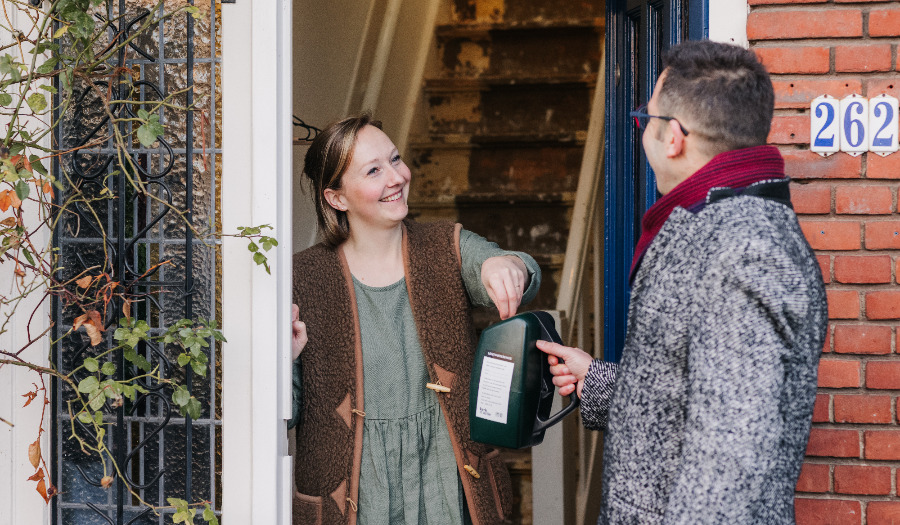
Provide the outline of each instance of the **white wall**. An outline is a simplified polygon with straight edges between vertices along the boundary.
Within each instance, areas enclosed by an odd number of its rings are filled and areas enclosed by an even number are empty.
[[[735,44],[747,48],[748,44],[746,32],[746,24],[749,7],[747,0],[709,0],[709,36],[711,40]]]
[[[36,472],[28,459],[28,446],[38,439],[43,405],[43,391],[28,407],[22,408],[25,401],[22,395],[35,389],[32,383],[42,386],[37,372],[11,365],[0,365],[0,416],[12,425],[0,421],[0,524],[46,524],[50,515],[49,508],[36,490],[36,482],[26,480]],[[49,327],[49,302],[39,306],[37,298],[30,298],[16,306],[14,319],[7,327],[8,331],[0,335],[0,349],[13,352],[24,346],[28,340],[26,328],[28,318],[37,307],[31,325],[32,337]],[[13,274],[13,264],[7,260],[0,267],[0,295],[11,298],[19,294],[17,280]],[[50,340],[46,337],[19,354],[21,358],[32,363],[47,366]],[[48,404],[43,425],[44,433],[40,436],[41,447],[49,466],[51,416]],[[31,22],[13,6],[8,5],[8,15],[13,27],[19,27],[25,30],[31,28]],[[36,204],[27,202],[23,204],[26,224],[35,225],[38,221]],[[32,237],[38,246],[45,246],[49,238],[45,230]],[[0,45],[12,43],[9,32],[0,30]],[[0,324],[10,311],[8,305],[3,307]],[[0,215],[0,219],[11,216],[11,209]],[[0,129],[6,130],[7,121],[0,121]],[[45,472],[46,482],[50,481],[49,473]],[[16,47],[3,53],[16,52]],[[47,377],[46,385],[49,390],[50,382]]]

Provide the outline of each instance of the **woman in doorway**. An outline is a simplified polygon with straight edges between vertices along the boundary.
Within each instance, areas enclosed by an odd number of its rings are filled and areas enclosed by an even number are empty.
[[[500,250],[495,244],[450,222],[419,224],[406,218],[411,174],[393,143],[368,114],[337,121],[318,135],[306,155],[304,173],[311,179],[322,242],[294,256],[294,416],[290,426],[298,426],[294,523],[359,523],[365,525],[499,523],[507,521],[512,501],[509,476],[496,451],[469,439],[468,405],[470,372],[476,340],[471,314],[472,305],[496,306],[502,319],[510,317],[536,294],[540,281],[539,267],[528,254]]]

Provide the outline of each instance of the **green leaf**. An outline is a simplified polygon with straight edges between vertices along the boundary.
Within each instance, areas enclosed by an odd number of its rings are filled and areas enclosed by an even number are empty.
[[[147,111],[143,109],[139,109],[137,113],[140,119],[145,121],[149,119],[150,115]]]
[[[103,425],[103,411],[99,411],[94,413],[94,423],[99,426]]]
[[[11,104],[13,99],[12,96],[6,93],[0,93],[0,106],[1,106],[5,107],[10,105]]]
[[[99,382],[97,378],[93,376],[89,376],[79,382],[78,389],[80,393],[90,394],[98,390],[99,386]]]
[[[163,134],[165,130],[163,125],[159,123],[159,115],[150,115],[146,122],[139,127],[137,131],[138,140],[139,140],[143,147],[150,147],[157,139],[157,137]]]
[[[54,94],[58,92],[56,88],[51,85],[47,84],[43,84],[39,86],[39,88]]]
[[[133,402],[136,398],[136,391],[135,387],[127,384],[123,384],[122,387],[123,391],[123,395],[127,396]]]
[[[30,193],[30,186],[23,180],[19,180],[15,186],[15,191],[17,196],[20,200],[25,201],[28,197]]]
[[[36,155],[30,155],[29,160],[31,164],[33,169],[46,178],[48,174],[46,169],[41,162],[41,158]]]
[[[206,377],[207,368],[206,363],[201,362],[198,360],[192,360],[191,363],[192,368],[196,374],[202,377]]]
[[[40,74],[47,74],[53,71],[55,66],[58,61],[56,57],[52,57],[49,59],[40,66],[36,68],[36,72]]]
[[[183,407],[188,403],[191,398],[190,394],[185,386],[181,385],[173,393],[172,399],[179,407]]]
[[[256,252],[258,252],[259,248],[257,244],[255,242],[251,241],[248,245],[248,250],[255,253]]]
[[[56,31],[53,35],[53,39],[57,39],[63,36],[68,31],[69,27],[68,25],[61,25]]]
[[[46,99],[44,95],[40,93],[34,93],[25,100],[33,112],[38,113],[42,111],[47,108],[47,103]]]
[[[99,363],[97,359],[89,357],[84,360],[84,365],[85,369],[92,373],[96,372],[99,368]]]
[[[32,255],[28,249],[23,249],[23,252],[28,262],[33,266],[36,266],[35,261]]]
[[[188,354],[184,353],[183,353],[178,356],[177,361],[179,365],[179,366],[183,367],[189,363],[190,363],[191,359],[191,358]]]
[[[190,399],[184,408],[186,414],[195,420],[200,418],[201,414],[201,406],[199,402],[195,397],[191,396]]]
[[[82,411],[77,415],[77,419],[82,423],[87,425],[93,423],[93,419],[89,413],[85,411]]]
[[[105,403],[106,397],[102,392],[98,392],[90,398],[89,405],[93,411],[97,411],[101,409]]]
[[[116,371],[116,365],[112,362],[107,362],[102,365],[101,372],[105,375],[109,376],[113,375]]]
[[[218,521],[214,511],[210,507],[209,503],[205,503],[205,507],[203,513],[203,519],[209,523],[214,525],[218,525]]]
[[[263,253],[258,252],[253,255],[253,259],[256,264],[261,265],[265,265],[267,258]]]

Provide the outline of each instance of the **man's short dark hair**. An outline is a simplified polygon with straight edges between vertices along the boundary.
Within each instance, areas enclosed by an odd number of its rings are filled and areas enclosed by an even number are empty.
[[[770,129],[774,106],[774,93],[769,74],[753,52],[737,46],[705,40],[683,42],[672,47],[662,57],[665,77],[659,91],[658,102],[660,114],[676,117],[685,124],[691,134],[696,133],[702,140],[701,148],[711,156],[726,151],[765,144]]]

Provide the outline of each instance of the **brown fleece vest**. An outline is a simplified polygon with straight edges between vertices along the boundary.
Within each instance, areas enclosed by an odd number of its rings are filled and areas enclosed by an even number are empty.
[[[309,342],[302,354],[303,405],[297,426],[296,481],[298,492],[294,500],[294,524],[355,524],[363,433],[363,377],[359,321],[351,275],[342,252],[320,244],[293,256],[293,297],[308,328]],[[470,514],[474,525],[504,524],[512,505],[511,485],[508,474],[496,451],[470,440],[468,413],[469,381],[476,340],[469,304],[460,273],[459,244],[459,226],[448,222],[425,224],[405,221],[403,251],[406,280],[412,311],[431,382],[451,388],[449,393],[436,393],[449,430]]]

